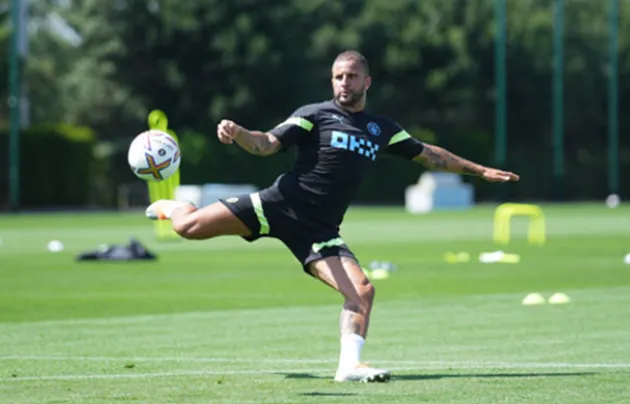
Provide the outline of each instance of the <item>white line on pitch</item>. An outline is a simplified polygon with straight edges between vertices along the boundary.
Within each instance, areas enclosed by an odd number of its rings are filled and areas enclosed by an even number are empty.
[[[249,359],[239,358],[169,357],[120,357],[98,356],[0,356],[0,360],[33,361],[94,361],[147,362],[172,362],[205,363],[241,363],[245,364],[258,363],[303,364],[321,364],[336,363],[335,359],[313,359],[253,358]],[[398,360],[375,360],[371,362],[383,365],[387,364],[416,366],[424,368],[443,369],[449,368],[464,369],[471,369],[475,368],[482,369],[503,368],[507,369],[530,368],[600,368],[621,369],[630,368],[630,363],[575,363],[553,362],[512,362],[490,361],[420,361]]]
[[[265,374],[318,373],[326,372],[330,373],[330,369],[281,369],[277,370],[249,370],[233,371],[229,370],[221,371],[193,371],[171,372],[139,373],[113,374],[98,374],[76,375],[61,375],[39,376],[31,376],[4,378],[0,378],[0,380],[9,381],[38,381],[61,380],[79,380],[102,379],[125,379],[148,378],[171,377],[194,376],[210,376],[214,375],[218,376],[231,375],[261,375]]]
[[[0,378],[0,380],[7,381],[48,381],[71,380],[115,379],[136,379],[149,378],[172,377],[195,376],[258,375],[290,374],[294,373],[301,374],[307,373],[325,375],[332,377],[331,369],[305,369],[300,369],[255,370],[193,371],[169,372],[139,373],[98,374],[76,375],[61,375],[10,377],[12,378]],[[457,366],[451,365],[447,367],[453,369],[485,369],[510,368],[507,366],[485,365],[479,365]],[[399,367],[391,368],[392,371],[424,371],[432,369],[413,367]],[[554,364],[560,367],[573,367],[577,364]],[[433,367],[432,370],[441,370],[446,367]],[[538,364],[542,367],[549,367],[548,364]],[[607,364],[590,364],[600,367]],[[520,365],[517,367],[522,368],[521,364],[503,364],[506,365]],[[588,364],[583,364],[578,367],[583,367]]]
[[[299,364],[318,363],[336,363],[336,360],[318,359],[294,359],[252,358],[248,359],[240,358],[224,358],[202,357],[119,357],[97,356],[0,356],[0,361],[5,360],[14,360],[19,361],[23,360],[40,361],[107,361],[152,362],[184,362],[193,363],[197,362],[232,363],[244,363],[248,364],[253,363],[295,363]]]

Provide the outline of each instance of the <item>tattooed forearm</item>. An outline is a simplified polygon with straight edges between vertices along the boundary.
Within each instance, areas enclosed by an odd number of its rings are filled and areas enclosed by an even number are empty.
[[[255,131],[246,131],[238,134],[235,138],[236,143],[251,154],[262,156],[267,156],[276,152],[279,148],[279,142],[266,133]]]
[[[422,152],[414,160],[430,168],[434,169],[470,175],[481,175],[484,171],[484,167],[482,166],[460,157],[440,147],[431,145],[426,145]]]

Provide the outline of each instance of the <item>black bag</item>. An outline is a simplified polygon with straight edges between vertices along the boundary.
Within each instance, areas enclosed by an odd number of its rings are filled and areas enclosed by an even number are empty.
[[[107,245],[97,250],[81,253],[76,257],[77,261],[123,261],[146,260],[156,260],[157,256],[149,251],[143,246],[136,239],[132,238],[128,245]]]

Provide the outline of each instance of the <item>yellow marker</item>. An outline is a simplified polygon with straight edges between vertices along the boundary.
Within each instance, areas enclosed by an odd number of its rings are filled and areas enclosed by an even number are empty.
[[[470,260],[470,254],[466,252],[459,252],[457,253],[449,252],[444,255],[445,262],[450,263],[450,264],[461,263],[469,262]]]
[[[457,254],[450,252],[449,252],[444,255],[444,258],[447,263],[451,263],[451,264],[459,262],[458,261]]]
[[[456,254],[456,258],[458,262],[466,262],[470,261],[470,254],[466,252],[460,252]]]
[[[390,271],[389,271],[385,269],[376,269],[371,271],[371,279],[379,280],[384,279],[386,279],[390,277]]]
[[[499,262],[504,263],[516,263],[520,262],[520,256],[516,254],[502,254],[504,255],[500,258]]]
[[[566,294],[562,293],[554,293],[548,300],[549,305],[550,304],[565,304],[570,302],[570,299]]]
[[[546,242],[546,227],[544,214],[539,206],[531,204],[503,203],[497,207],[494,214],[494,239],[495,243],[507,245],[510,241],[510,224],[512,216],[525,216],[530,218],[530,222],[528,232],[528,243],[542,245]]]
[[[180,184],[180,170],[178,169],[171,177],[163,181],[155,182],[156,181],[148,182],[148,186],[150,201],[152,203],[160,199],[175,199],[175,190]],[[177,141],[179,141],[174,131],[168,128],[168,119],[165,113],[161,110],[155,109],[150,112],[147,118],[149,129],[158,130],[168,133]],[[177,239],[180,237],[173,230],[170,221],[155,221],[154,226],[157,237],[161,240]]]
[[[525,305],[540,305],[545,304],[545,300],[543,296],[541,294],[537,293],[530,293],[523,299],[522,304]]]

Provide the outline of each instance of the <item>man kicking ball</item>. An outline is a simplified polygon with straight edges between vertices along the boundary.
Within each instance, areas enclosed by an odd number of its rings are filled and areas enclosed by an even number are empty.
[[[282,241],[302,265],[306,272],[339,292],[344,298],[340,319],[340,335],[341,341],[339,362],[334,380],[341,381],[385,382],[390,378],[390,371],[365,366],[361,362],[361,352],[367,334],[375,291],[352,252],[339,235],[339,229],[346,211],[377,157],[382,153],[395,155],[418,162],[432,169],[478,176],[492,182],[519,181],[519,175],[479,165],[457,156],[442,148],[423,143],[411,137],[404,129],[391,119],[365,111],[366,93],[372,83],[366,58],[356,51],[347,51],[338,55],[332,66],[333,100],[301,106],[283,122],[268,132],[249,130],[230,120],[222,120],[217,127],[217,137],[224,144],[235,143],[252,154],[266,156],[294,147],[298,150],[294,168],[277,178],[273,185],[259,192],[228,198],[198,209],[187,202],[160,200],[148,207],[146,213],[150,219],[172,220],[173,230],[186,239],[206,239],[227,235],[238,235],[249,241],[264,237],[273,237]]]

